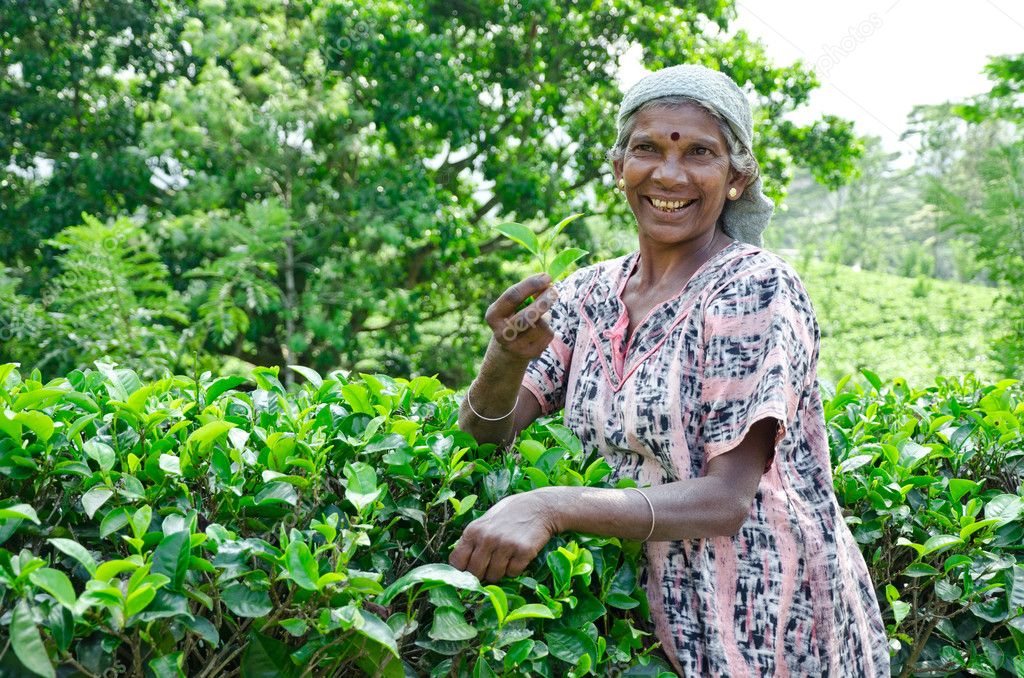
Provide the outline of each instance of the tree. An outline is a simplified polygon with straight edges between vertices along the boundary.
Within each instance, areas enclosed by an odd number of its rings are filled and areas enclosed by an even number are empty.
[[[46,244],[54,249],[57,274],[46,282],[38,300],[19,295],[16,280],[0,276],[0,338],[16,358],[48,373],[63,373],[106,357],[154,378],[168,371],[179,372],[188,353],[188,333],[181,333],[189,321],[181,301],[170,286],[168,273],[146,231],[125,217],[105,224],[85,214],[84,223],[63,230]]]
[[[158,195],[148,202],[147,225],[206,350],[266,365],[299,362],[324,369],[342,366],[404,374],[440,374],[447,383],[465,383],[486,340],[482,311],[506,285],[530,272],[491,226],[501,220],[544,222],[578,211],[601,216],[602,224],[629,234],[633,218],[614,190],[604,152],[614,140],[614,122],[621,93],[615,80],[619,60],[631,45],[639,44],[647,68],[688,61],[719,67],[744,86],[757,106],[757,148],[770,194],[781,198],[792,165],[809,165],[818,180],[834,185],[849,175],[860,148],[847,122],[829,117],[802,128],[785,120],[788,113],[803,103],[818,81],[801,63],[775,67],[747,34],[724,37],[735,10],[731,3],[553,2],[386,2],[301,0],[287,3],[213,0],[196,4],[167,3],[163,34],[176,36],[177,64],[134,110],[143,124],[137,140]],[[587,250],[605,251],[583,218],[570,225],[565,235]]]
[[[0,8],[0,167],[9,168],[0,186],[0,260],[17,266],[27,292],[36,294],[51,271],[52,253],[40,248],[41,241],[81,221],[82,211],[106,218],[159,200],[159,193],[151,183],[146,157],[137,146],[139,127],[136,115],[139,103],[153,96],[165,78],[184,66],[175,35],[187,3],[172,4],[161,0],[2,0]]]
[[[969,244],[975,259],[985,267],[988,277],[1004,287],[1003,314],[1008,330],[994,341],[994,355],[1012,374],[1024,367],[1024,223],[1024,112],[1020,104],[1020,94],[1024,87],[1024,55],[995,57],[985,69],[993,84],[991,91],[950,108],[966,125],[966,130],[948,163],[950,169],[931,178],[927,184],[927,198],[940,212],[939,224],[942,229],[963,237]]]

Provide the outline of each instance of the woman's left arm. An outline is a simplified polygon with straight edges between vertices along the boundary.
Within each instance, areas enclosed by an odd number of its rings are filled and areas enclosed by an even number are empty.
[[[717,455],[709,461],[706,475],[643,489],[651,506],[633,490],[578,487],[548,487],[505,498],[467,527],[449,558],[452,565],[489,581],[520,574],[553,536],[563,531],[569,531],[639,540],[646,537],[651,527],[651,507],[655,518],[652,542],[735,535],[746,520],[767,461],[773,450],[777,419],[764,418],[752,425],[741,443],[728,452]]]

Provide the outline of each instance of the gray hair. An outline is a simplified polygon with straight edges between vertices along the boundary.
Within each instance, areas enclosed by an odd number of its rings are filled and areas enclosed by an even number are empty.
[[[740,141],[721,112],[704,101],[683,95],[670,95],[652,99],[642,104],[628,115],[623,121],[615,145],[607,151],[606,158],[613,163],[623,160],[629,139],[635,127],[637,114],[645,110],[673,110],[688,105],[697,105],[711,115],[716,121],[728,147],[730,166],[741,174],[750,178],[748,184],[753,182],[759,175],[759,164],[751,150]]]

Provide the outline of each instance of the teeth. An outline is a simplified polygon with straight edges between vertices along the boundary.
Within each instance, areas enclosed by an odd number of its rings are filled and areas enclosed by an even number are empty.
[[[693,202],[692,200],[686,201],[665,201],[653,198],[651,198],[652,204],[659,209],[674,210],[687,206]]]

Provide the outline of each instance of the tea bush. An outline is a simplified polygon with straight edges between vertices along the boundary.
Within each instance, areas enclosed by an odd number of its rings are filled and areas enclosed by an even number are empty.
[[[1024,438],[1019,422],[1024,410],[1017,382],[1011,379],[985,386],[971,377],[958,380],[939,378],[935,386],[916,391],[901,378],[884,385],[871,371],[863,371],[872,388],[863,388],[843,378],[825,404],[835,471],[834,482],[840,504],[867,561],[887,622],[893,654],[895,675],[1024,675],[1024,488]]]
[[[24,381],[12,363],[0,368],[0,652],[0,674],[66,676],[194,676],[459,675],[658,675],[665,665],[652,658],[645,595],[638,580],[639,543],[566,534],[551,542],[524,575],[489,587],[445,562],[463,527],[506,494],[550,484],[602,485],[610,470],[605,461],[589,458],[569,430],[549,419],[536,421],[520,438],[521,454],[477,443],[457,428],[458,400],[434,378],[406,380],[365,374],[351,381],[339,372],[325,377],[296,366],[307,382],[296,394],[286,394],[275,369],[255,368],[250,377],[174,376],[144,384],[133,371],[100,362],[95,370],[77,371],[43,385],[36,374]]]
[[[522,675],[662,675],[668,668],[656,658],[639,571],[638,543],[570,534],[553,539],[523,576],[488,586],[444,564],[463,527],[506,494],[551,484],[606,485],[610,470],[604,461],[586,453],[569,430],[545,416],[521,433],[516,451],[479,444],[457,428],[458,397],[435,379],[317,373],[295,366],[306,382],[295,393],[285,393],[275,369],[255,368],[249,377],[179,376],[143,383],[133,371],[102,363],[43,384],[37,372],[24,380],[13,364],[0,369],[0,675],[131,676]],[[921,391],[864,370],[867,387],[845,378],[824,397],[838,500],[871,568],[891,640],[896,675],[1024,675],[1024,535],[1019,384],[945,379]]]

